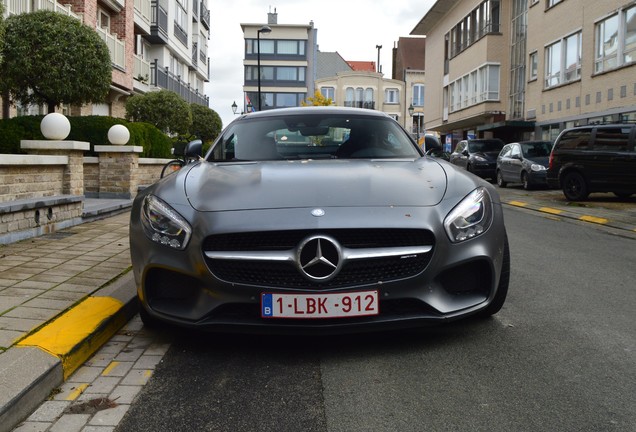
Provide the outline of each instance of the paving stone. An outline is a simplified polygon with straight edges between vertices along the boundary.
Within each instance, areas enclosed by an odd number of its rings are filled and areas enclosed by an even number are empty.
[[[143,387],[144,386],[122,385],[118,385],[109,396],[111,400],[119,404],[132,404],[132,403]]]
[[[78,369],[68,378],[67,382],[76,383],[92,382],[94,380],[99,377],[102,371],[101,367],[89,366],[83,366]]]
[[[118,425],[121,420],[131,405],[123,404],[114,408],[101,411],[95,414],[91,420],[89,421],[89,425],[95,425],[114,426]]]
[[[2,316],[0,319],[0,329],[5,330],[10,330],[23,332],[27,332],[27,333],[45,323],[45,320],[38,320],[21,318],[17,318]]]
[[[70,402],[64,401],[46,401],[30,416],[28,417],[28,421],[33,422],[52,422],[56,420],[70,404]]]
[[[65,414],[57,421],[53,424],[49,431],[52,432],[81,432],[86,425],[91,416],[88,414]]]

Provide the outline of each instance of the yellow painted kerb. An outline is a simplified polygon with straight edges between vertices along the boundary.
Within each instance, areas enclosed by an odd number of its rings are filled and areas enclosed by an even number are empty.
[[[123,307],[123,302],[110,297],[89,297],[67,312],[33,334],[20,341],[18,345],[23,346],[33,346],[38,347],[61,359],[64,371],[65,379],[115,333],[122,323],[116,322],[105,324],[105,320],[113,315]]]

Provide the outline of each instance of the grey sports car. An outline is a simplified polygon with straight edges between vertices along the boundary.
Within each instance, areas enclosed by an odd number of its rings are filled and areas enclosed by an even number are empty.
[[[205,156],[143,190],[133,202],[130,227],[131,255],[143,322],[151,326],[162,322],[217,331],[327,333],[360,331],[419,326],[473,316],[487,317],[499,311],[507,296],[510,266],[508,244],[500,200],[494,186],[442,160],[426,156],[395,120],[378,111],[333,107],[306,107],[271,110],[244,115],[229,124]],[[185,148],[190,157],[200,153],[200,142]]]

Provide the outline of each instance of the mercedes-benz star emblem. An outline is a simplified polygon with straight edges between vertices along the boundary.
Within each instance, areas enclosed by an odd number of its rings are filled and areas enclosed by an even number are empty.
[[[302,274],[309,279],[313,281],[327,281],[333,278],[337,274],[341,267],[342,261],[341,247],[336,240],[328,236],[321,235],[317,235],[306,238],[298,247],[297,260],[297,264]]]

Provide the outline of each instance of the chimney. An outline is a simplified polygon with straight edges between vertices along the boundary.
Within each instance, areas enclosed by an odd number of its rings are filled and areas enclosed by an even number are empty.
[[[272,13],[270,8],[270,12],[268,12],[268,25],[277,24],[277,15],[276,8],[274,8],[274,12]]]

